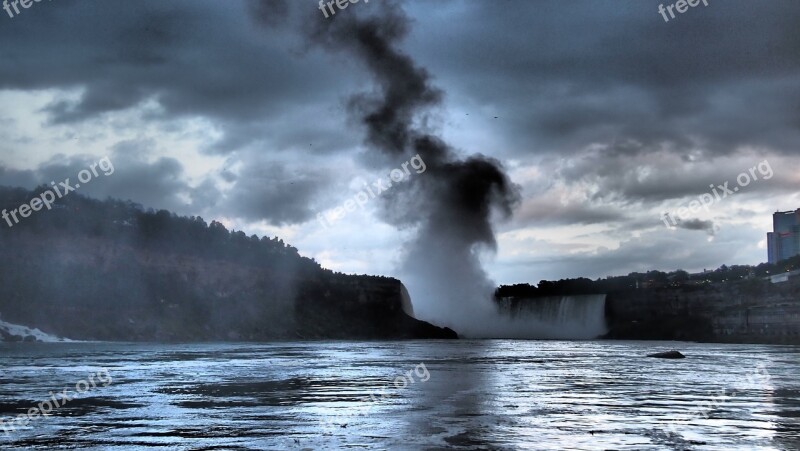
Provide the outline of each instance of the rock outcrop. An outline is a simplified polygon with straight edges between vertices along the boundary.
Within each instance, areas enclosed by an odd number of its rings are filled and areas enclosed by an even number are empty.
[[[675,350],[671,350],[673,351],[669,351],[654,353],[646,356],[652,358],[669,359],[684,359],[685,357],[683,354]]]

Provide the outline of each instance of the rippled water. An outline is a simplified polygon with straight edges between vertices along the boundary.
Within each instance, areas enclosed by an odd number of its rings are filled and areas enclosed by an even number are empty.
[[[800,450],[800,347],[639,342],[461,341],[365,342],[312,342],[261,344],[142,345],[138,344],[0,344],[0,417],[7,418],[42,401],[105,368],[113,379],[110,385],[97,384],[95,388],[55,410],[51,416],[34,418],[28,425],[7,436],[0,430],[0,446],[4,449],[259,449],[446,449],[701,450],[720,449]],[[683,361],[644,358],[644,354],[676,347],[689,357]],[[727,398],[716,398],[723,390]]]

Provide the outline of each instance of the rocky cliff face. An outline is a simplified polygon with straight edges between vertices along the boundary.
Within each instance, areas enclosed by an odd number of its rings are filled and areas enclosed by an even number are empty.
[[[165,341],[328,339],[456,338],[456,333],[412,318],[404,288],[398,280],[382,277],[344,275],[327,270],[278,238],[247,236],[241,232],[230,232],[219,222],[208,224],[199,217],[180,217],[165,211],[145,211],[136,204],[112,200],[98,201],[75,194],[58,200],[52,210],[42,210],[14,228],[0,227],[0,314],[5,321],[38,329],[60,337],[82,340]],[[0,208],[13,208],[34,197],[35,192],[0,187]]]
[[[22,234],[12,242],[0,239],[0,253],[8,258],[0,267],[0,282],[6,291],[0,300],[0,312],[7,321],[41,329],[58,336],[81,340],[148,341],[268,340],[337,338],[352,339],[455,338],[455,333],[412,318],[403,311],[403,286],[397,279],[363,276],[352,276],[320,272],[317,277],[305,278],[292,271],[275,270],[224,260],[211,260],[192,256],[137,248],[101,238],[63,239]]]
[[[606,316],[611,329],[606,338],[633,339],[652,339],[752,343],[800,344],[800,277],[795,276],[782,283],[773,283],[768,279],[755,278],[736,282],[717,283],[707,285],[633,290],[608,294]]]

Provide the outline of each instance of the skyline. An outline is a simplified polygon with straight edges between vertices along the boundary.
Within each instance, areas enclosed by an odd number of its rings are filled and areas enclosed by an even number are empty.
[[[595,278],[655,269],[696,271],[727,265],[765,262],[772,212],[800,208],[798,138],[798,40],[793,32],[800,6],[792,2],[713,2],[665,23],[652,3],[619,6],[612,2],[505,2],[503,6],[455,1],[399,2],[412,21],[401,50],[428,74],[442,94],[442,105],[415,119],[422,128],[438,132],[461,157],[479,153],[500,162],[522,195],[509,221],[494,221],[499,251],[493,261],[487,257],[483,266],[498,285],[575,277]],[[0,17],[0,35],[5,43],[0,64],[0,185],[31,187],[72,176],[107,154],[114,163],[115,173],[81,188],[81,194],[128,199],[148,207],[202,217],[251,234],[277,236],[335,271],[394,276],[410,232],[381,217],[379,203],[368,202],[324,228],[317,216],[354,198],[362,188],[407,161],[376,158],[362,139],[363,131],[347,109],[350,97],[376,89],[372,74],[347,55],[309,45],[311,19],[330,21],[381,13],[379,2],[359,2],[325,20],[317,2],[140,2],[43,2],[16,18]],[[737,176],[766,161],[774,173],[666,228],[662,213],[677,211],[719,184],[737,185]],[[428,171],[407,181],[411,184],[436,176]]]

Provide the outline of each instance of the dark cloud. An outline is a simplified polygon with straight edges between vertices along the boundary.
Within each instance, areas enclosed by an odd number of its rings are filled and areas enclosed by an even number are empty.
[[[332,183],[331,177],[323,171],[305,168],[300,165],[290,165],[277,161],[250,161],[236,178],[235,186],[226,193],[224,204],[220,206],[223,213],[253,221],[266,220],[275,225],[302,223],[312,218],[320,211],[324,210],[322,203],[317,201],[321,191]]]
[[[191,200],[196,190],[190,184],[185,174],[183,164],[173,157],[157,156],[148,158],[151,152],[158,156],[164,152],[156,153],[156,144],[148,140],[143,141],[125,141],[114,146],[109,156],[115,168],[114,173],[87,184],[85,194],[101,197],[109,196],[117,198],[130,199],[147,207],[161,209],[166,209],[184,214],[200,211],[199,205],[193,205]],[[84,157],[69,163],[74,175],[88,164],[97,160]],[[64,177],[65,172],[60,167],[58,171],[50,170],[54,178],[59,174]],[[66,172],[68,177],[71,172]]]
[[[143,149],[147,149],[153,143],[130,141],[118,144],[108,156],[113,170],[104,171],[97,168],[98,176],[93,178],[89,183],[82,184],[76,192],[98,198],[112,197],[136,202],[150,208],[165,209],[185,214],[189,214],[198,210],[199,205],[193,205],[189,199],[196,195],[195,191],[186,180],[182,164],[175,159],[168,157],[159,157],[150,162],[143,158]],[[101,159],[88,155],[57,155],[32,170],[18,171],[6,169],[0,171],[0,185],[19,186],[30,189],[40,185],[48,185],[52,182],[59,183],[68,179],[71,186],[78,183],[78,173]]]
[[[194,214],[224,214],[251,220],[265,220],[275,225],[304,222],[316,213],[311,204],[328,178],[309,165],[286,165],[280,153],[329,155],[348,150],[358,143],[344,127],[346,118],[340,86],[352,83],[342,68],[326,67],[319,56],[298,54],[303,34],[291,26],[291,3],[284,1],[178,1],[172,2],[146,1],[136,4],[118,0],[101,1],[90,0],[79,2],[66,1],[43,5],[0,29],[0,39],[14,44],[0,49],[0,89],[62,89],[77,92],[77,96],[61,96],[45,108],[52,125],[68,125],[97,119],[154,101],[158,108],[147,113],[145,119],[167,125],[176,118],[204,118],[220,133],[220,139],[208,143],[200,150],[230,155],[231,164],[245,168],[239,174],[223,168],[190,185],[182,164],[150,140],[122,142],[113,148],[112,159],[120,168],[102,187],[87,187],[86,194],[132,199],[146,206]],[[31,185],[31,178],[68,175],[87,162],[81,156],[50,162],[33,172],[8,172],[3,178],[13,184]],[[233,185],[223,194],[215,177]]]
[[[40,184],[45,183],[42,178],[38,177],[35,171],[31,170],[17,170],[4,167],[0,167],[0,185],[10,187],[24,187],[30,189]]]
[[[800,95],[799,65],[800,39],[793,29],[800,18],[800,6],[792,0],[760,2],[733,0],[693,9],[665,24],[653,4],[638,2],[622,6],[611,0],[563,2],[554,0],[457,3],[424,1],[403,3],[417,17],[413,31],[399,23],[379,32],[386,35],[410,32],[412,52],[449,88],[501,112],[504,121],[495,126],[526,151],[569,151],[592,143],[632,139],[642,143],[641,152],[661,142],[671,142],[680,150],[697,144],[723,154],[745,144],[768,145],[788,152],[800,136],[798,127]],[[352,70],[311,54],[297,55],[298,39],[319,15],[315,4],[280,1],[158,1],[86,0],[79,2],[65,0],[32,10],[1,27],[0,62],[0,87],[15,89],[72,88],[82,92],[77,100],[59,100],[47,108],[56,124],[80,121],[154,100],[163,108],[163,115],[208,116],[227,133],[223,144],[211,147],[213,151],[228,152],[287,128],[268,125],[299,106],[321,105],[353,87]],[[371,121],[391,121],[387,111],[373,111]],[[296,133],[288,133],[279,144],[286,148]],[[343,13],[326,24],[348,19]],[[358,4],[362,10],[375,9],[374,5]],[[398,71],[389,74],[398,78],[408,76]],[[416,97],[424,101],[436,92]],[[392,115],[408,114],[396,108]]]
[[[712,236],[716,234],[717,228],[714,223],[715,222],[709,220],[691,219],[686,220],[676,219],[676,227],[688,230],[695,230],[704,231]]]
[[[723,158],[707,153],[688,158],[678,152],[671,152],[669,148],[650,149],[646,152],[637,152],[631,155],[615,146],[609,146],[587,151],[574,152],[553,168],[554,177],[569,186],[592,186],[589,202],[615,201],[628,205],[638,203],[654,206],[666,200],[700,196],[727,182],[730,189],[738,185],[737,178],[744,173],[749,182],[734,195],[725,196],[724,202],[745,197],[782,193],[793,190],[797,185],[795,172],[790,169],[795,162],[791,158],[774,153],[768,154],[751,150],[736,153]]]
[[[294,110],[335,103],[340,91],[336,85],[350,83],[344,72],[334,67],[325,68],[324,78],[320,70],[325,64],[318,58],[302,57],[294,50],[300,46],[299,32],[291,27],[261,27],[263,23],[288,21],[290,14],[288,2],[146,1],[134,3],[121,0],[88,0],[80,2],[64,1],[48,3],[29,11],[0,28],[0,40],[11,44],[0,47],[0,89],[73,89],[79,97],[56,100],[45,109],[53,124],[69,124],[99,117],[103,114],[132,108],[147,102],[156,102],[160,112],[150,117],[154,120],[182,117],[201,117],[211,120],[224,135],[223,145],[208,144],[211,151],[231,152],[254,141],[265,140],[272,135],[271,121],[279,121]],[[315,86],[328,86],[330,90],[308,89]],[[295,123],[293,131],[303,128]]]
[[[289,16],[289,4],[288,0],[252,0],[246,3],[253,18],[260,24],[272,27],[284,24],[287,20]]]
[[[77,192],[100,199],[111,197],[133,201],[147,208],[166,209],[180,214],[216,217],[227,215],[251,221],[264,220],[274,225],[301,223],[311,219],[318,210],[316,199],[323,187],[331,183],[330,177],[322,171],[293,169],[283,162],[266,159],[252,161],[236,174],[228,170],[219,171],[220,178],[233,185],[223,192],[213,176],[206,177],[196,186],[189,181],[182,164],[176,158],[157,156],[163,154],[153,140],[130,140],[115,144],[108,156],[114,170],[107,177],[102,171],[89,183],[83,184]],[[90,155],[57,155],[33,170],[14,170],[0,167],[0,185],[30,188],[53,181],[57,183],[69,178],[72,185],[76,182],[78,173],[101,159]]]
[[[593,143],[632,139],[642,144],[642,152],[662,142],[673,143],[678,151],[696,145],[724,155],[743,145],[768,145],[788,153],[800,136],[798,122],[800,39],[794,30],[800,16],[800,5],[792,0],[766,1],[734,0],[694,8],[666,24],[657,12],[657,4],[645,2],[620,3],[612,1],[549,1],[472,2],[462,8],[437,9],[438,2],[413,3],[412,9],[420,23],[413,44],[415,52],[447,86],[465,92],[481,106],[496,111],[504,117],[497,130],[512,134],[515,144],[527,152],[573,151]],[[466,23],[470,33],[462,32]]]
[[[50,128],[87,127],[97,136],[113,125],[105,117],[142,107],[143,120],[164,127],[199,119],[214,135],[198,150],[225,156],[227,164],[191,181],[186,171],[194,165],[148,139],[125,141],[109,151],[118,172],[86,186],[85,193],[101,197],[109,195],[189,214],[225,215],[276,224],[303,223],[327,206],[346,177],[332,168],[362,150],[361,161],[377,167],[395,166],[419,152],[430,168],[414,182],[387,195],[383,218],[407,226],[443,228],[484,247],[495,244],[488,209],[509,210],[515,190],[501,163],[542,166],[543,180],[522,180],[525,196],[512,228],[609,224],[608,236],[623,240],[632,232],[662,226],[657,213],[695,198],[768,157],[776,176],[752,184],[712,212],[715,225],[743,207],[735,199],[768,202],[798,192],[796,145],[800,140],[800,33],[796,33],[800,4],[794,0],[726,0],[695,8],[665,24],[654,3],[607,0],[473,1],[418,0],[386,5],[382,2],[360,3],[325,21],[314,2],[172,0],[63,0],[41,3],[0,26],[0,91],[52,93],[53,99],[44,109]],[[38,137],[13,133],[3,136],[0,184],[29,186],[71,176],[97,158],[77,155],[56,157],[38,167],[25,167],[19,150]],[[632,267],[624,259],[646,266],[647,252],[662,252],[668,247],[649,249],[645,241],[620,251],[600,251],[584,265],[571,260],[563,268]],[[685,221],[677,232],[702,240],[710,225],[700,219]],[[719,263],[733,256],[719,251],[711,256],[681,255],[696,266],[711,259]],[[474,142],[453,143],[462,130],[490,148],[473,148]],[[452,237],[430,234],[426,247],[447,246]],[[461,117],[481,118],[459,130],[447,108]],[[310,32],[327,52],[306,47]],[[2,123],[23,120],[6,111]],[[652,265],[674,263],[652,256]],[[470,203],[458,197],[461,192],[471,193]],[[461,221],[465,212],[478,221]],[[431,123],[445,126],[442,135]]]

